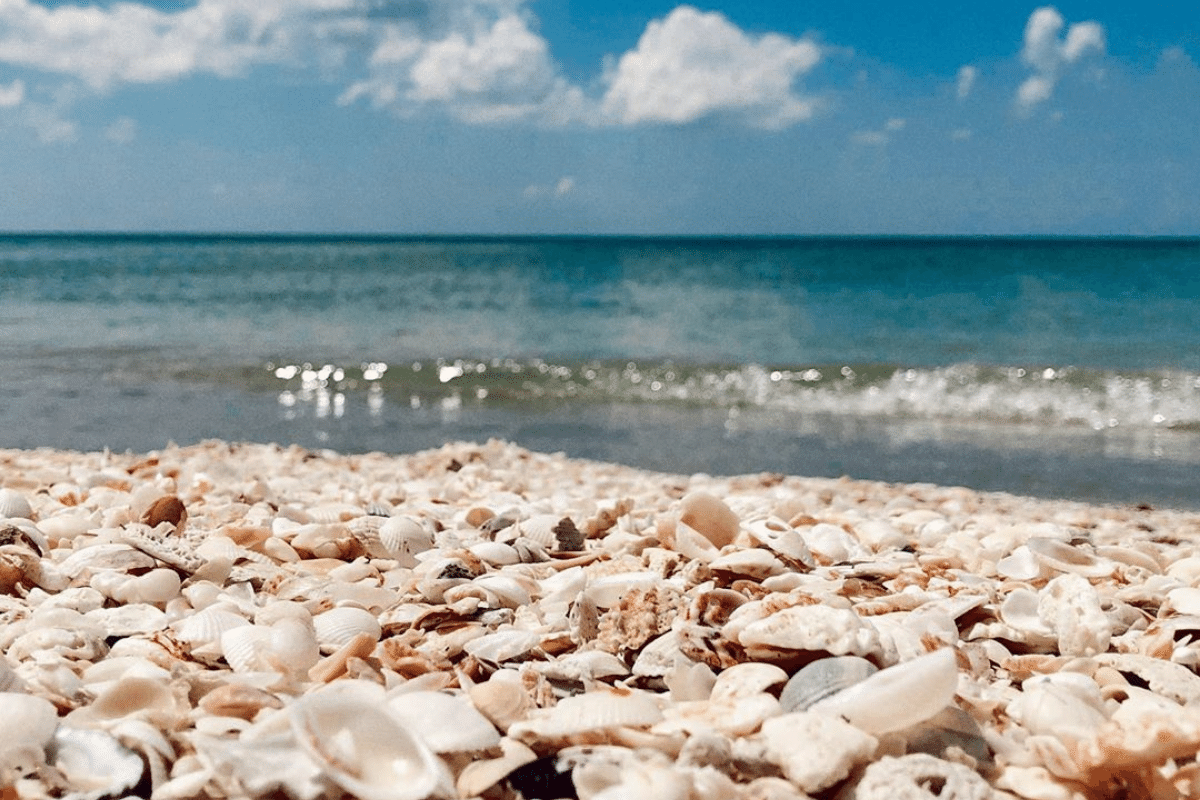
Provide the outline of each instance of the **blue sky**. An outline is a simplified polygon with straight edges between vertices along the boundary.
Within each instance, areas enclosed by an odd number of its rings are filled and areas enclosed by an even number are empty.
[[[976,234],[1200,234],[1200,3],[1108,2],[1037,4],[732,2],[721,5],[531,0],[216,0],[91,4],[0,0],[0,230],[287,231],[421,233]]]

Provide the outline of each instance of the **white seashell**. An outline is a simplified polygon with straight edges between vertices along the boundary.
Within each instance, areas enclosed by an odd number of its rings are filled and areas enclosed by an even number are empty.
[[[73,723],[79,722],[84,727],[106,726],[125,720],[143,720],[164,729],[174,729],[189,711],[186,700],[181,701],[168,679],[161,676],[126,675],[120,679],[104,686],[92,702],[71,712],[65,719]]]
[[[1059,572],[1065,572],[1079,575],[1089,578],[1109,577],[1116,567],[1112,562],[1097,557],[1069,543],[1055,539],[1040,537],[1030,537],[1024,545],[1044,565]]]
[[[785,684],[788,680],[788,674],[780,667],[770,664],[751,662],[732,665],[717,675],[711,691],[711,700],[718,701],[759,694],[773,687]]]
[[[624,727],[646,727],[661,721],[664,716],[653,694],[638,690],[620,690],[599,689],[565,698],[552,708],[533,711],[529,717],[510,726],[508,736],[526,743],[541,740],[568,740],[572,737]]]
[[[1031,734],[1083,740],[1092,738],[1096,731],[1108,718],[1099,687],[1093,679],[1080,673],[1060,672],[1051,675],[1037,676],[1023,682],[1021,694],[1009,703],[1006,709],[1007,714]]]
[[[539,648],[542,636],[537,632],[513,628],[492,632],[471,640],[463,646],[465,652],[483,662],[498,665],[521,657]]]
[[[732,543],[737,536],[740,528],[740,522],[736,513],[722,500],[705,492],[695,491],[684,496],[680,504],[680,523],[699,533],[718,549],[722,548]]]
[[[131,576],[117,571],[107,571],[96,573],[88,585],[119,603],[136,604],[140,603],[155,604],[164,604],[180,595],[181,583],[178,573],[174,569],[158,568],[141,575]]]
[[[1013,550],[1011,554],[1000,559],[996,565],[996,570],[1001,576],[1020,581],[1032,581],[1042,576],[1048,571],[1042,561],[1025,545],[1021,545]]]
[[[270,638],[270,630],[264,627],[246,624],[248,625],[231,627],[223,632],[220,637],[221,654],[232,670],[237,673],[267,671],[271,668],[265,664],[262,655],[263,651],[269,648]]]
[[[597,650],[585,650],[570,653],[552,661],[542,662],[530,662],[530,668],[553,680],[589,684],[594,681],[629,675],[630,670],[623,660],[608,652]]]
[[[87,533],[100,526],[100,515],[94,512],[88,513],[83,510],[71,510],[40,519],[37,524],[51,545],[57,546],[60,542],[72,540]]]
[[[787,682],[779,698],[784,713],[807,710],[820,701],[861,682],[879,670],[873,663],[856,656],[836,656],[817,660],[800,669]]]
[[[505,566],[520,563],[520,556],[516,549],[509,544],[503,542],[489,541],[485,540],[472,545],[468,549],[483,561],[492,566]]]
[[[765,518],[748,523],[746,527],[751,541],[761,544],[778,554],[811,568],[815,566],[813,556],[800,533],[784,521],[773,518]]]
[[[344,606],[331,609],[313,617],[313,626],[322,651],[328,653],[340,648],[359,635],[365,633],[369,634],[377,641],[382,634],[382,628],[375,615],[363,609],[350,606]]]
[[[165,629],[169,622],[166,613],[157,607],[144,603],[125,603],[116,607],[95,609],[84,614],[85,618],[99,625],[108,637],[125,637],[148,634]]]
[[[29,694],[8,691],[0,692],[0,715],[11,734],[0,741],[0,775],[7,777],[10,771],[31,772],[42,766],[45,758],[45,748],[51,741],[59,722],[56,709],[48,700]],[[19,730],[20,736],[10,735]]]
[[[822,651],[835,655],[870,655],[879,652],[880,644],[877,630],[865,623],[852,610],[819,605],[789,607],[746,625],[737,632],[737,641],[748,649]],[[736,629],[737,621],[732,620],[726,626],[727,630]]]
[[[108,732],[62,725],[58,728],[47,750],[47,762],[52,764],[62,773],[69,787],[86,787],[86,791],[76,791],[65,795],[71,800],[96,800],[100,798],[124,796],[141,782],[147,766],[140,755],[122,744]]]
[[[293,735],[303,750],[321,769],[324,774],[347,793],[362,800],[418,800],[452,793],[452,780],[444,764],[403,724],[387,711],[382,694],[374,684],[361,687],[362,681],[343,680],[305,696],[288,706],[287,715]]]
[[[0,519],[31,519],[33,515],[32,508],[27,499],[18,491],[8,488],[0,488]]]
[[[474,684],[469,690],[469,696],[476,709],[500,730],[506,732],[513,723],[525,718],[535,706],[532,698],[526,690],[519,672],[511,669],[499,669],[486,682]]]
[[[811,527],[800,529],[800,533],[807,547],[817,561],[824,564],[834,564],[845,563],[852,560],[863,560],[869,556],[853,536],[839,526],[827,523],[819,523]]]
[[[498,746],[501,738],[493,724],[464,697],[429,691],[413,691],[397,695],[388,701],[388,710],[411,731],[417,734],[436,753],[464,753],[486,751]]]
[[[477,587],[484,589],[504,607],[515,609],[529,605],[531,601],[530,590],[515,578],[507,575],[493,574],[486,574],[475,579],[472,583]]]
[[[538,755],[525,745],[507,738],[502,741],[503,755],[498,758],[473,761],[464,768],[457,778],[456,785],[460,797],[474,797],[481,796],[515,770],[536,760]]]
[[[782,573],[788,568],[766,549],[753,548],[751,549],[741,549],[721,555],[713,559],[709,564],[710,569],[717,572],[731,573],[737,575],[760,581],[770,576]]]
[[[87,570],[113,570],[125,573],[156,568],[160,565],[153,557],[126,544],[112,543],[95,544],[70,552],[58,565],[61,572],[68,577],[74,579]]]
[[[673,703],[678,704],[687,702],[706,701],[710,699],[717,677],[708,665],[700,662],[691,662],[680,657],[663,677]]]
[[[220,643],[224,633],[233,628],[251,625],[247,619],[226,609],[211,606],[171,624],[175,638],[196,648]]]
[[[957,664],[954,649],[944,648],[874,673],[862,681],[812,705],[811,711],[840,716],[859,728],[874,735],[900,730],[920,723],[936,715],[952,701],[957,688]]]
[[[432,549],[434,545],[434,538],[431,532],[417,520],[407,516],[389,517],[378,529],[378,536],[392,559],[396,560],[399,566],[411,568],[417,565],[416,555]]]
[[[307,513],[311,521],[319,523],[332,523],[347,522],[365,514],[364,509],[356,505],[345,503],[329,503],[308,508]]]

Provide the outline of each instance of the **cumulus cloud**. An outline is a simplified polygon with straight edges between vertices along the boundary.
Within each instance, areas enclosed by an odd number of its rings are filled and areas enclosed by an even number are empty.
[[[148,83],[175,80],[198,72],[231,78],[260,63],[285,63],[298,57],[309,46],[339,47],[338,28],[346,25],[337,15],[355,11],[357,0],[201,0],[195,6],[176,12],[160,11],[147,5],[130,2],[116,3],[108,7],[68,5],[47,8],[27,0],[6,0],[0,4],[0,62],[75,77],[99,91],[121,83]],[[335,56],[328,54],[315,60],[326,61]]]
[[[0,84],[0,108],[11,107],[19,105],[24,100],[25,88],[24,83],[19,79],[6,86]]]
[[[795,81],[819,62],[822,54],[815,43],[774,34],[751,37],[718,13],[705,13],[689,6],[679,6],[663,19],[650,22],[635,48],[621,56],[608,78],[608,88],[601,105],[606,118],[621,123],[687,123],[715,113],[734,112],[765,128],[780,128],[812,116],[815,102],[794,91]]]
[[[1028,19],[1025,30],[1021,59],[1034,72],[1018,88],[1016,101],[1019,108],[1027,112],[1050,98],[1063,72],[1068,68],[1090,54],[1103,54],[1106,48],[1104,27],[1095,21],[1076,22],[1067,28],[1065,38],[1059,38],[1066,22],[1055,8],[1047,6],[1035,10]]]

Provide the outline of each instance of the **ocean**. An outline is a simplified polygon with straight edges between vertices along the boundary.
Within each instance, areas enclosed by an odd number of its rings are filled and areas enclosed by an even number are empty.
[[[0,235],[0,447],[143,451],[215,438],[351,451],[409,452],[457,440],[507,439],[531,448],[679,473],[767,472],[932,483],[1113,503],[1200,508],[1200,239],[1046,238],[569,238],[106,235]]]

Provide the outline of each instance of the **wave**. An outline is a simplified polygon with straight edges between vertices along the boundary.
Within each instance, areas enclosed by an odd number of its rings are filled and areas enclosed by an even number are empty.
[[[1200,374],[1176,370],[1119,371],[1043,365],[995,366],[965,363],[933,368],[883,364],[840,364],[775,366],[755,364],[693,364],[665,361],[436,358],[398,363],[367,361],[343,364],[278,360],[220,375],[197,369],[175,377],[235,382],[245,389],[277,392],[281,405],[339,406],[362,395],[368,404],[399,403],[414,407],[525,406],[531,411],[553,404],[645,404],[740,411],[759,410],[783,414],[886,421],[916,420],[1000,425],[1021,424],[1101,430],[1113,428],[1200,431]]]

